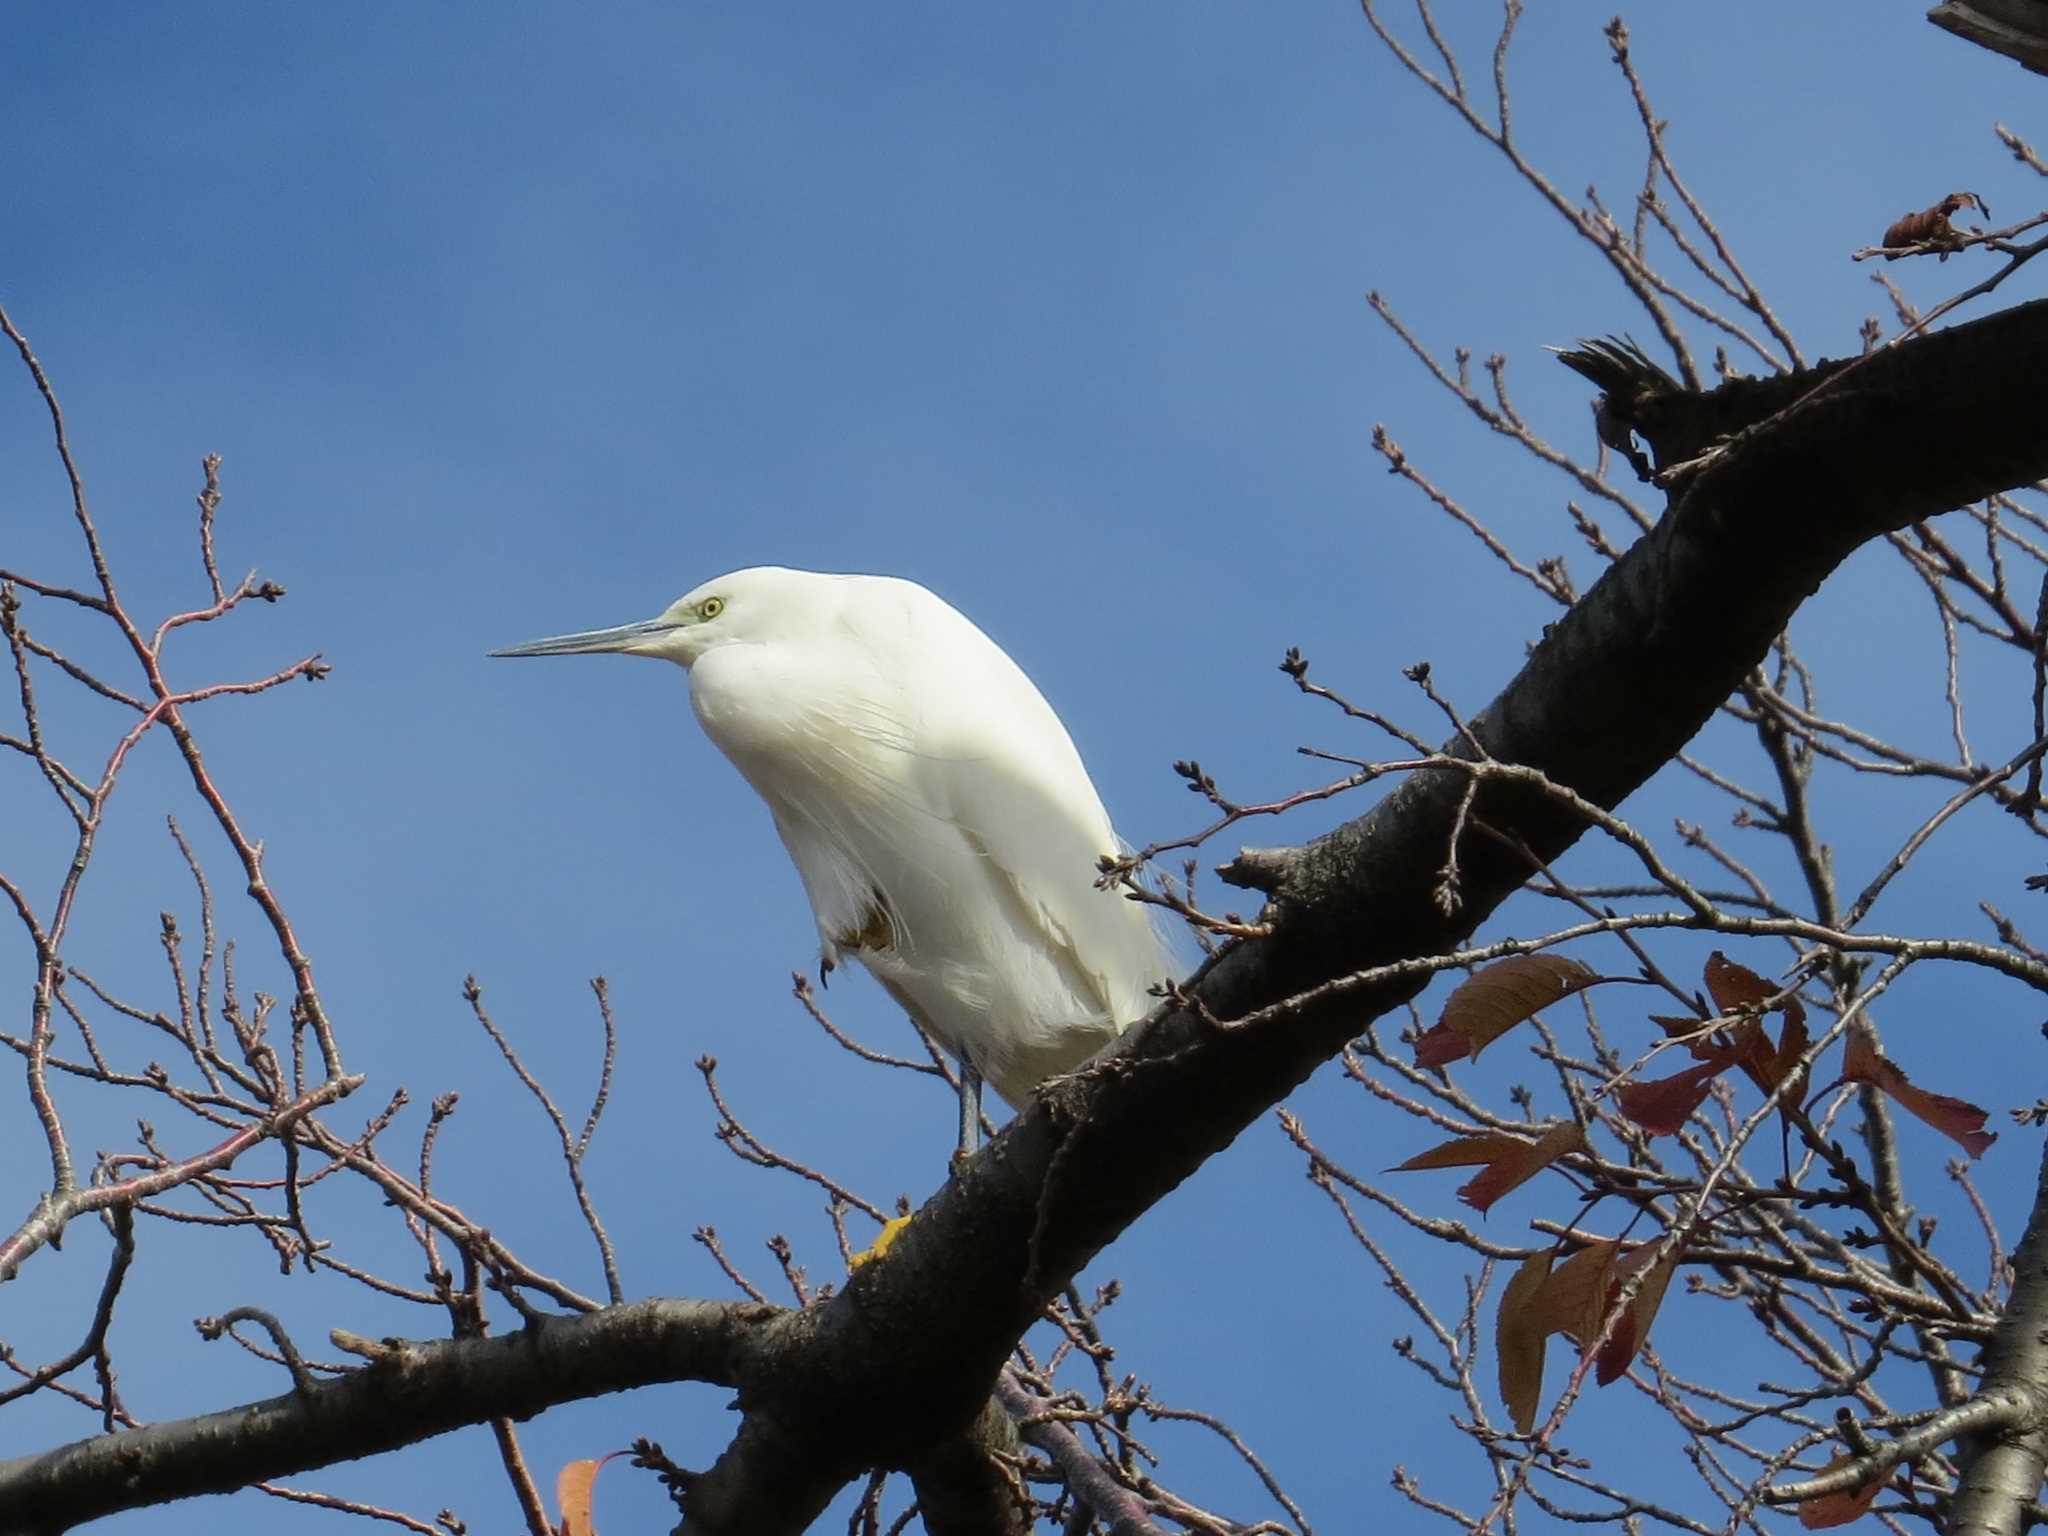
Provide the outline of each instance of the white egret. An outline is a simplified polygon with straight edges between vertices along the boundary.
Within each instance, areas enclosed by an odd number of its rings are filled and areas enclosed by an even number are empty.
[[[977,1144],[982,1080],[1017,1108],[1045,1078],[1074,1068],[1149,1011],[1149,989],[1175,967],[1144,906],[1094,885],[1098,860],[1120,845],[1068,732],[1020,667],[965,616],[911,580],[765,567],[737,571],[697,587],[652,620],[530,642],[491,654],[523,657],[612,651],[673,661],[687,669],[694,713],[711,739],[766,802],[811,902],[827,966],[851,953],[960,1064],[960,1151]]]

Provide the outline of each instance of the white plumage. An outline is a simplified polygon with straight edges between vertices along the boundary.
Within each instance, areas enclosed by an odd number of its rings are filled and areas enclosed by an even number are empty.
[[[964,615],[910,580],[761,567],[702,584],[653,621],[533,642],[495,655],[547,655],[611,650],[672,660],[689,669],[693,709],[706,732],[767,803],[812,904],[826,961],[853,955],[963,1064],[962,1147],[969,1146],[979,1077],[1020,1108],[1043,1078],[1075,1067],[1150,1009],[1149,989],[1175,969],[1145,907],[1094,885],[1097,860],[1120,846],[1068,732],[1023,671]]]

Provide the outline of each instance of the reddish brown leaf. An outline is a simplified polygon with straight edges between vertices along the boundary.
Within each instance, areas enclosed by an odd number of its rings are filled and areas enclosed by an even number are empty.
[[[556,1500],[562,1516],[559,1530],[562,1536],[596,1536],[592,1515],[592,1495],[596,1478],[604,1463],[626,1453],[616,1451],[600,1458],[573,1461],[564,1465],[556,1479]]]
[[[1798,1507],[1800,1522],[1806,1530],[1832,1528],[1850,1523],[1866,1513],[1889,1479],[1888,1472],[1854,1489],[1802,1501]],[[1832,1459],[1822,1471],[1830,1471],[1847,1463],[1852,1457],[1845,1454]]]
[[[1878,1053],[1865,1034],[1852,1034],[1845,1049],[1843,1080],[1873,1085],[1904,1110],[1959,1143],[1973,1159],[1981,1157],[1997,1139],[1996,1134],[1984,1131],[1987,1112],[1961,1099],[1915,1087],[1897,1065]]]
[[[1624,1253],[1618,1240],[1608,1239],[1588,1245],[1552,1269],[1524,1303],[1516,1326],[1522,1331],[1561,1332],[1583,1351],[1599,1336],[1607,1314],[1631,1276],[1641,1273],[1634,1296],[1595,1360],[1597,1380],[1604,1386],[1623,1374],[1643,1345],[1676,1266],[1676,1255],[1653,1264],[1658,1242],[1642,1243]],[[1505,1331],[1506,1302],[1504,1298],[1502,1327]]]
[[[1667,1036],[1673,1038],[1685,1038],[1688,1052],[1697,1059],[1707,1059],[1723,1048],[1712,1033],[1702,1033],[1706,1021],[1690,1016],[1668,1016],[1650,1015],[1650,1021],[1663,1028]]]
[[[1568,1153],[1590,1150],[1584,1131],[1577,1123],[1568,1121],[1554,1127],[1533,1143],[1515,1143],[1515,1150],[1489,1162],[1485,1169],[1456,1192],[1460,1200],[1484,1214],[1500,1198]]]
[[[1543,1008],[1605,979],[1580,962],[1561,955],[1537,954],[1509,957],[1484,968],[1458,987],[1447,1000],[1438,1028],[1449,1027],[1466,1041],[1475,1059],[1486,1044]]]
[[[1772,1005],[1772,1011],[1781,1011],[1786,1017],[1779,1044],[1773,1049],[1760,1023],[1752,1018],[1735,1025],[1732,1036],[1739,1049],[1736,1059],[1746,1076],[1768,1095],[1791,1070],[1809,1041],[1804,1006],[1795,995],[1789,995]],[[1705,982],[1718,1010],[1725,1015],[1756,1014],[1782,990],[1779,985],[1714,951],[1705,966]],[[1783,1101],[1795,1104],[1803,1093],[1803,1080],[1787,1090]]]
[[[1583,1130],[1573,1121],[1555,1126],[1534,1142],[1503,1134],[1480,1135],[1456,1138],[1418,1154],[1389,1171],[1410,1171],[1459,1166],[1485,1165],[1483,1171],[1458,1191],[1459,1198],[1483,1213],[1493,1202],[1569,1152],[1589,1150]]]
[[[1440,1023],[1419,1036],[1415,1042],[1416,1066],[1426,1069],[1440,1067],[1472,1055],[1471,1046],[1464,1036],[1448,1024]]]
[[[1639,1271],[1644,1271],[1634,1295],[1596,1359],[1596,1378],[1603,1387],[1624,1374],[1645,1340],[1677,1263],[1677,1250],[1652,1266],[1659,1243],[1650,1241],[1611,1261],[1606,1270],[1601,1319],[1592,1326],[1597,1329],[1628,1279]]]
[[[1390,1171],[1411,1171],[1488,1164],[1502,1157],[1525,1153],[1531,1144],[1519,1138],[1503,1134],[1483,1134],[1456,1138],[1433,1147],[1393,1167]]]
[[[1727,1034],[1732,1044],[1732,1059],[1749,1079],[1765,1092],[1770,1090],[1765,1078],[1765,1069],[1775,1058],[1775,1053],[1758,1018],[1751,1017],[1740,1020]]]
[[[1802,1008],[1796,1012],[1789,1010],[1776,1052],[1757,1062],[1757,1073],[1760,1087],[1769,1092],[1794,1071],[1811,1041]],[[1796,1080],[1787,1088],[1780,1101],[1782,1105],[1796,1105],[1805,1095],[1808,1071],[1799,1068]]]
[[[1723,952],[1716,950],[1710,954],[1704,968],[1704,981],[1719,1013],[1731,1015],[1760,1007],[1780,989],[1760,975],[1728,959]]]
[[[1545,1325],[1536,1303],[1549,1278],[1555,1250],[1547,1249],[1524,1260],[1503,1290],[1497,1315],[1496,1330],[1500,1395],[1517,1430],[1526,1435],[1533,1427],[1541,1397],[1545,1342],[1553,1328]]]
[[[1782,990],[1781,986],[1731,960],[1718,950],[1711,953],[1704,969],[1704,981],[1718,1011],[1725,1015],[1758,1012]],[[1796,1020],[1803,1026],[1805,1016],[1803,1006],[1795,995],[1789,995],[1780,1002],[1772,1004],[1773,1011],[1782,1009],[1790,1022]]]
[[[1620,1243],[1610,1238],[1588,1245],[1555,1267],[1532,1308],[1548,1332],[1562,1332],[1580,1347],[1597,1335],[1605,1289],[1602,1282]]]
[[[1705,1061],[1663,1079],[1625,1084],[1616,1094],[1616,1104],[1623,1114],[1652,1136],[1675,1134],[1709,1094],[1713,1080],[1735,1062],[1736,1052],[1726,1048]]]

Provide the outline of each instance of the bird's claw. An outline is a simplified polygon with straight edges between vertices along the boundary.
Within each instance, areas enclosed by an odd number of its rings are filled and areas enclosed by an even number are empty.
[[[851,1256],[849,1260],[849,1273],[853,1272],[885,1255],[908,1226],[912,1218],[906,1214],[891,1219],[885,1222],[873,1243],[866,1249]]]

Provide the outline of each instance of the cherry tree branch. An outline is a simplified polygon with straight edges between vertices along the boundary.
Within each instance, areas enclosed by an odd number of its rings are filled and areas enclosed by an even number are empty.
[[[196,1494],[226,1492],[263,1479],[395,1449],[453,1429],[500,1417],[523,1418],[557,1404],[660,1382],[697,1381],[732,1387],[744,1374],[743,1360],[777,1310],[748,1303],[656,1300],[627,1304],[584,1316],[554,1317],[509,1336],[424,1342],[369,1341],[338,1333],[335,1343],[367,1358],[364,1368],[272,1398],[215,1413],[90,1439],[0,1463],[0,1502],[10,1530],[59,1531],[108,1514]]]

